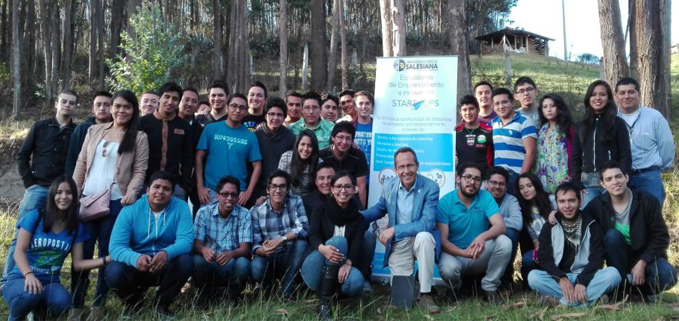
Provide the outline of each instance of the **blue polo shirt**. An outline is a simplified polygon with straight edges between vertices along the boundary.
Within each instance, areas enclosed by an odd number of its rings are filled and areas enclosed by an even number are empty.
[[[456,189],[443,197],[439,202],[437,213],[437,222],[447,224],[449,228],[448,240],[461,249],[466,249],[473,240],[480,234],[486,231],[490,228],[490,217],[500,212],[496,202],[490,193],[485,190],[480,190],[468,208],[463,204],[459,198]]]

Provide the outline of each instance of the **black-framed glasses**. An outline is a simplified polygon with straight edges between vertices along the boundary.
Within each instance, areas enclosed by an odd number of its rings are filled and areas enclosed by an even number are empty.
[[[488,186],[492,186],[505,187],[506,185],[506,183],[504,182],[500,182],[493,180],[488,180],[487,183]]]
[[[521,94],[533,92],[536,89],[532,87],[528,87],[528,88],[518,90],[517,93],[521,95]]]
[[[237,198],[239,197],[239,193],[237,192],[230,192],[232,193],[226,192],[219,192],[218,195],[224,198],[228,198],[227,199],[230,197],[233,198]]]
[[[335,191],[339,192],[343,190],[347,191],[351,191],[354,187],[353,185],[348,184],[346,185],[334,185],[333,188]]]
[[[462,176],[461,177],[461,178],[468,182],[480,183],[482,179],[480,176],[466,175]]]
[[[235,110],[241,111],[245,111],[247,108],[248,107],[244,105],[240,105],[233,103],[228,105],[232,110],[237,111]]]
[[[275,190],[286,191],[288,188],[287,184],[270,184],[269,183],[268,188],[273,191]]]

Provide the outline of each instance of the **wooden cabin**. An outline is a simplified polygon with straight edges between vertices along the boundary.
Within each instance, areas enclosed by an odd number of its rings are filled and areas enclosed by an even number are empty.
[[[539,35],[534,33],[519,29],[507,28],[490,33],[474,38],[481,43],[481,54],[510,52],[519,53],[533,53],[548,56],[549,52],[549,41],[554,41],[554,39]]]

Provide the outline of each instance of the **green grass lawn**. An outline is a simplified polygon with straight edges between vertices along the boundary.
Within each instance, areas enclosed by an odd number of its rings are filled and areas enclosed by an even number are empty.
[[[679,289],[675,288],[663,294],[661,302],[653,304],[627,303],[616,306],[599,306],[583,309],[550,308],[544,310],[537,306],[538,296],[533,293],[519,293],[506,298],[506,304],[500,307],[492,307],[479,299],[469,299],[454,303],[449,301],[442,295],[436,299],[443,312],[432,316],[418,308],[406,311],[389,308],[389,286],[374,284],[371,296],[362,300],[353,299],[341,301],[334,311],[337,318],[344,320],[564,320],[572,319],[591,320],[662,320],[679,319]],[[241,304],[223,303],[208,309],[196,307],[195,292],[189,291],[180,295],[175,306],[181,320],[316,320],[314,309],[317,303],[316,296],[303,291],[295,301],[286,301],[276,296],[266,296],[249,288]],[[598,66],[569,63],[556,59],[533,55],[513,55],[511,56],[512,68],[512,82],[520,76],[530,76],[537,82],[541,94],[556,92],[563,95],[571,106],[576,120],[582,113],[582,102],[587,86],[594,80],[599,78]],[[671,264],[679,266],[679,167],[675,166],[674,172],[665,175],[667,198],[664,214],[669,225],[672,242],[669,253]],[[482,56],[472,56],[472,81],[489,80],[495,86],[504,86],[504,57],[500,55]],[[15,214],[1,211],[0,219],[0,258],[5,259],[15,223]],[[0,139],[23,139],[30,125],[29,121],[16,122],[0,121]],[[108,320],[117,320],[122,310],[118,299],[111,296],[108,301]],[[673,96],[679,98],[679,57],[675,56],[672,62]],[[675,119],[671,124],[676,144],[679,140],[679,99],[675,98],[672,109]],[[147,307],[135,320],[155,320],[152,307]],[[66,262],[61,280],[66,284],[70,284],[70,262]],[[367,83],[374,83],[374,64],[366,64]],[[91,273],[92,281],[88,299],[90,303],[94,291],[95,273]],[[6,304],[0,304],[0,320],[8,315]]]

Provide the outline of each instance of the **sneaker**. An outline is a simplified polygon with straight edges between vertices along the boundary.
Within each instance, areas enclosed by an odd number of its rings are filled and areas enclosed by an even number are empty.
[[[365,294],[372,292],[372,289],[369,281],[365,281],[363,285],[362,292]]]
[[[538,302],[538,306],[543,307],[554,307],[559,306],[560,302],[557,298],[550,296],[542,295],[539,300]]]
[[[502,302],[497,291],[487,291],[483,290],[484,295],[484,299],[488,302],[493,305],[500,305],[503,303]]]
[[[423,294],[419,300],[418,305],[427,311],[431,314],[435,314],[440,312],[440,308],[436,305],[431,295],[429,294]]]

